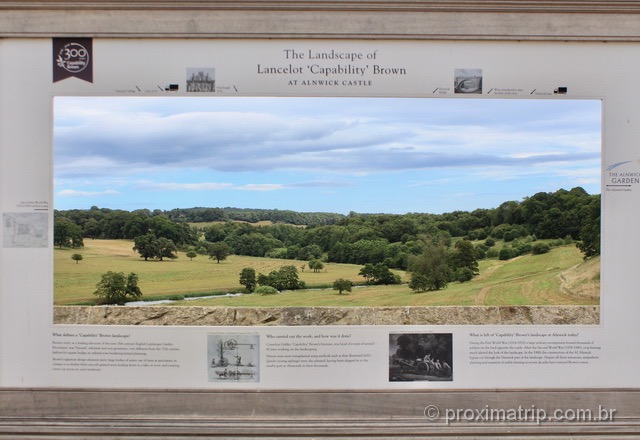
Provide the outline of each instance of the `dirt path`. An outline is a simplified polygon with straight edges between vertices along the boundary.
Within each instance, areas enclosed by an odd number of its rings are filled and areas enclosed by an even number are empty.
[[[488,292],[490,291],[492,286],[486,286],[481,289],[477,293],[474,300],[474,304],[477,305],[485,305],[484,302]]]
[[[484,305],[485,300],[488,293],[492,288],[492,286],[485,286],[480,289],[476,294],[474,300],[474,305]],[[477,281],[481,281],[485,279],[490,277],[496,270],[504,266],[508,261],[505,261],[488,268],[482,273],[478,275],[475,279]]]

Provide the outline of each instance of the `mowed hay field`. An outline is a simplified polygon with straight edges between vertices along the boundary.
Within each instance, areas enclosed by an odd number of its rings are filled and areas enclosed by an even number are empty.
[[[480,260],[480,275],[467,283],[450,283],[447,288],[436,292],[414,293],[407,285],[354,287],[350,293],[340,295],[329,287],[335,279],[344,278],[361,283],[364,279],[357,274],[362,266],[327,263],[321,272],[315,273],[306,268],[304,272],[300,271],[303,261],[231,256],[219,264],[205,256],[198,256],[191,261],[181,252],[177,260],[144,262],[132,248],[133,242],[122,240],[86,240],[84,250],[55,249],[55,303],[62,305],[95,301],[94,289],[102,274],[108,270],[138,273],[141,289],[145,297],[179,294],[225,292],[240,291],[239,274],[244,267],[253,267],[257,273],[267,273],[284,265],[293,265],[298,268],[300,277],[309,287],[322,286],[326,288],[286,292],[275,295],[247,295],[174,302],[175,306],[211,306],[215,305],[246,307],[311,306],[433,306],[456,305],[464,306],[487,305],[599,305],[599,257],[583,262],[582,255],[574,245],[558,247],[546,254],[522,256],[508,261]],[[84,259],[77,264],[71,258],[72,253],[81,253]],[[397,272],[408,282],[409,276],[405,273]]]

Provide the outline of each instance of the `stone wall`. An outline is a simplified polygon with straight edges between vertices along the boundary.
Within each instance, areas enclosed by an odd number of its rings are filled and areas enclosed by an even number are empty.
[[[587,325],[599,324],[600,306],[515,306],[489,307],[485,306],[455,307],[444,306],[440,307],[310,307],[252,308],[224,307],[143,306],[139,307],[116,306],[55,306],[54,311],[54,324],[128,325],[245,326],[355,325],[497,325],[503,324],[538,325],[558,324]]]

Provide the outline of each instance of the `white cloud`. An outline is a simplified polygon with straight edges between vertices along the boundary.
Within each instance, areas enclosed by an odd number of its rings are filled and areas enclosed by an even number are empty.
[[[470,108],[448,100],[439,100],[437,107],[432,100],[377,100],[368,109],[361,100],[266,99],[246,100],[244,108],[238,105],[238,101],[219,99],[209,101],[212,108],[169,114],[156,99],[148,101],[145,109],[141,98],[132,110],[123,111],[109,99],[105,109],[100,109],[101,101],[95,98],[89,102],[98,109],[73,110],[83,101],[60,102],[72,108],[62,107],[56,129],[57,173],[62,176],[82,174],[85,170],[97,173],[119,172],[124,167],[197,167],[223,171],[274,170],[286,169],[328,171],[349,169],[355,172],[374,172],[389,169],[403,169],[496,164],[508,157],[531,158],[561,152],[569,156],[585,152],[600,154],[600,133],[598,123],[588,131],[581,125],[570,127],[566,117],[557,120],[554,114],[525,112],[532,102],[487,102],[483,111],[480,103],[474,100]],[[285,111],[291,101],[304,107],[295,112]],[[409,114],[404,107],[416,108]],[[553,104],[544,104],[553,110]],[[579,160],[578,155],[568,159]],[[438,113],[439,106],[446,109]]]
[[[75,191],[95,194],[117,188],[124,199],[145,190],[145,204],[165,191],[174,193],[156,203],[201,203],[207,191],[212,192],[211,203],[272,203],[292,197],[284,189],[301,192],[308,187],[310,193],[340,188],[331,199],[359,198],[357,191],[371,191],[371,185],[419,190],[440,187],[444,199],[448,191],[488,193],[518,185],[518,194],[525,196],[542,184],[565,186],[598,181],[601,150],[601,105],[596,101],[551,100],[304,98],[103,98],[67,98],[55,98],[55,168],[56,188],[68,188],[57,195],[68,196]]]
[[[233,187],[233,185],[228,183],[204,182],[200,183],[186,183],[164,182],[156,182],[146,181],[144,182],[137,182],[135,185],[136,189],[166,191],[212,191],[229,189]]]
[[[119,195],[120,193],[114,190],[94,191],[86,191],[67,189],[69,190],[62,190],[57,193],[57,196],[64,197],[92,197],[110,195]]]
[[[234,188],[240,190],[253,191],[272,191],[285,189],[287,185],[277,184],[248,184]]]

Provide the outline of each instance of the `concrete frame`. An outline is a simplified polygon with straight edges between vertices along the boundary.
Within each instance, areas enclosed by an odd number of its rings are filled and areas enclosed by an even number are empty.
[[[148,0],[127,1],[123,0],[84,1],[76,0],[33,0],[11,1],[1,0],[0,5],[0,37],[53,37],[70,36],[134,38],[138,37],[181,38],[348,38],[510,40],[633,41],[640,41],[640,2],[630,0],[566,1],[506,0],[492,1],[462,0],[392,0],[386,1],[356,0],[348,2],[343,0],[281,0],[277,1],[263,0],[176,0],[172,1]]]
[[[269,391],[240,392],[189,390],[46,389],[0,388],[0,439],[117,438],[121,439],[254,438],[427,438],[507,437],[512,438],[634,438],[640,435],[640,389],[590,389],[587,383],[582,390],[419,391],[313,392]],[[263,38],[456,40],[640,42],[640,1],[620,1],[432,0],[347,1],[339,0],[280,1],[260,0],[189,0],[115,0],[93,1],[32,0],[12,1],[0,0],[0,38],[22,38],[70,36],[136,38]],[[617,408],[614,422],[567,422],[548,424],[466,422],[446,425],[442,418],[430,423],[423,414],[427,404],[443,408],[534,407],[549,410],[580,406]]]

